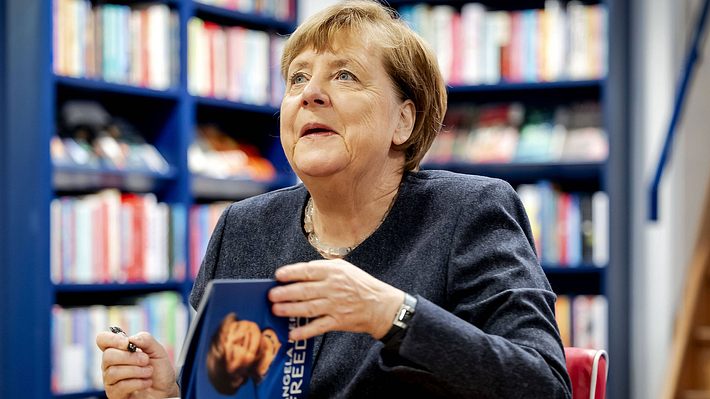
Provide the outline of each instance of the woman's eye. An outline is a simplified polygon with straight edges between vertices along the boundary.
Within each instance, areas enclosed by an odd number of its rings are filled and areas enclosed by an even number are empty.
[[[347,71],[342,71],[337,74],[338,81],[339,80],[355,80],[353,74]]]
[[[304,75],[302,74],[296,74],[292,76],[291,81],[292,84],[301,84],[306,82],[306,79]]]

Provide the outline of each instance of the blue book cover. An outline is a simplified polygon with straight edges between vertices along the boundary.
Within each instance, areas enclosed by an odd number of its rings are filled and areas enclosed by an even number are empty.
[[[267,296],[269,289],[278,284],[272,280],[214,280],[209,283],[188,333],[178,366],[181,366],[180,387],[182,399],[213,399],[236,398],[241,399],[292,398],[296,399],[307,397],[313,357],[313,340],[289,341],[288,334],[290,330],[307,322],[306,318],[287,318],[274,316],[271,311],[271,304]]]

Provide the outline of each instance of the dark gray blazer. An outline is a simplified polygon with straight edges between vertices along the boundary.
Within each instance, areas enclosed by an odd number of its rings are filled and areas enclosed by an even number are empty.
[[[397,352],[383,350],[383,344],[368,335],[345,332],[332,332],[316,338],[316,354],[311,386],[311,398],[439,397],[446,398],[571,398],[571,390],[561,342],[554,317],[554,295],[534,253],[534,245],[525,211],[514,190],[502,180],[438,171],[406,173],[397,199],[383,224],[345,259],[377,278],[416,296],[418,300],[417,311]],[[233,203],[222,215],[211,238],[207,252],[190,298],[191,304],[196,307],[209,280],[216,278],[273,278],[274,270],[282,265],[322,258],[307,242],[302,225],[308,193],[304,186],[299,185]]]

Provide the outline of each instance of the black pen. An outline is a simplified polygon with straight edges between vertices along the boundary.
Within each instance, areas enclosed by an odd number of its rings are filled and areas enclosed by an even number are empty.
[[[112,333],[116,334],[120,334],[126,337],[128,337],[126,333],[120,327],[116,326],[110,326],[109,328]],[[137,348],[135,344],[130,342],[128,344],[127,350],[130,352],[136,352]]]

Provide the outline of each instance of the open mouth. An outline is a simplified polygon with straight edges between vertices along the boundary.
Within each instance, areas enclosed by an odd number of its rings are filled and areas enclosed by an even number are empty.
[[[333,134],[336,132],[326,125],[318,124],[307,124],[302,128],[300,137],[315,135],[322,135]]]
[[[333,131],[323,128],[316,128],[314,129],[309,129],[305,131],[304,136],[305,136],[322,133],[329,133]]]

